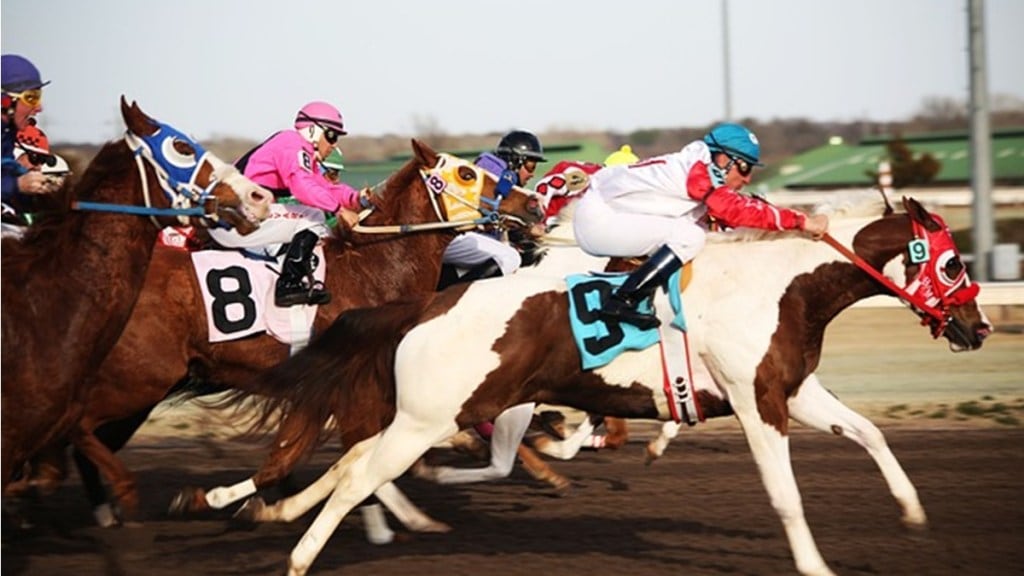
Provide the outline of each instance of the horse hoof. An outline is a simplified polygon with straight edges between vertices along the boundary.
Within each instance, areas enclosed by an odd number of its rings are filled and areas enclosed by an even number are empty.
[[[259,496],[248,498],[233,516],[233,519],[244,522],[255,523],[259,522],[262,514],[266,507],[265,501]]]
[[[202,488],[186,487],[180,490],[174,497],[171,502],[168,510],[168,514],[173,517],[182,517],[194,512],[204,511],[209,509],[205,499],[205,492]]]
[[[436,472],[435,468],[427,464],[422,457],[410,468],[410,473],[415,477],[423,480],[436,481]]]
[[[451,526],[445,523],[433,520],[431,522],[415,527],[415,532],[422,533],[447,533],[452,531]]]

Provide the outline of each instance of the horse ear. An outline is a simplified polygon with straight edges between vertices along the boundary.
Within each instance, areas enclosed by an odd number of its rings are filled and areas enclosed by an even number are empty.
[[[143,112],[134,100],[129,106],[123,94],[121,100],[121,112],[126,125],[129,131],[136,135],[145,136],[152,134],[159,128],[158,124],[150,118]]]
[[[888,195],[885,188],[879,185],[878,189],[883,199],[885,206],[883,217],[888,216],[894,213],[894,209],[890,202]]]
[[[904,207],[911,219],[919,223],[932,233],[938,231],[943,228],[919,202],[912,198],[907,197],[903,197],[902,202]]]
[[[438,154],[428,145],[416,139],[412,139],[411,143],[415,156],[422,166],[431,167],[435,166],[437,164]]]

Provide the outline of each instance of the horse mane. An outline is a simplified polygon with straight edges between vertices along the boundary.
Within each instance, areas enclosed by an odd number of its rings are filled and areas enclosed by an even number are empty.
[[[388,221],[394,221],[397,217],[396,215],[402,203],[407,201],[407,195],[403,192],[408,189],[414,178],[419,178],[420,163],[414,155],[410,160],[383,181],[370,188],[371,200],[375,207],[374,214],[380,214],[382,219]],[[339,220],[332,230],[332,235],[328,238],[328,242],[340,242],[344,244],[352,244],[354,239],[352,231]]]
[[[101,187],[111,187],[109,177],[130,174],[128,164],[132,158],[121,140],[109,142],[98,152],[87,168],[84,175],[77,181],[70,179],[57,192],[37,203],[40,210],[38,220],[28,227],[20,242],[9,242],[4,244],[4,269],[16,277],[21,277],[37,262],[57,262],[70,244],[79,241],[80,229],[78,213],[71,209],[72,200],[94,198]]]
[[[854,190],[838,191],[830,195],[828,199],[814,207],[813,214],[826,214],[832,219],[849,219],[871,217],[880,217],[885,213],[887,204],[884,196],[876,189]]]

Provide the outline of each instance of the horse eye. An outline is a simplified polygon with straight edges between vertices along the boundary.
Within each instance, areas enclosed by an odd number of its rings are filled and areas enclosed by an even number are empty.
[[[457,171],[457,175],[459,179],[463,182],[472,182],[476,180],[477,175],[475,169],[469,166],[460,166]]]
[[[954,257],[949,260],[945,265],[944,270],[946,275],[950,278],[956,278],[961,272],[964,268],[963,264],[959,257]]]
[[[173,147],[176,152],[184,156],[194,156],[194,150],[190,144],[181,140],[175,139],[173,142]]]

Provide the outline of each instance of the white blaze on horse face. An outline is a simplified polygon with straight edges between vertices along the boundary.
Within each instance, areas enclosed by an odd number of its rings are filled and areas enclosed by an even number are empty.
[[[225,162],[213,154],[208,154],[207,159],[214,168],[214,177],[232,188],[241,201],[244,215],[252,222],[257,223],[263,221],[268,217],[273,196],[270,191],[257,184],[244,175],[233,165]]]

